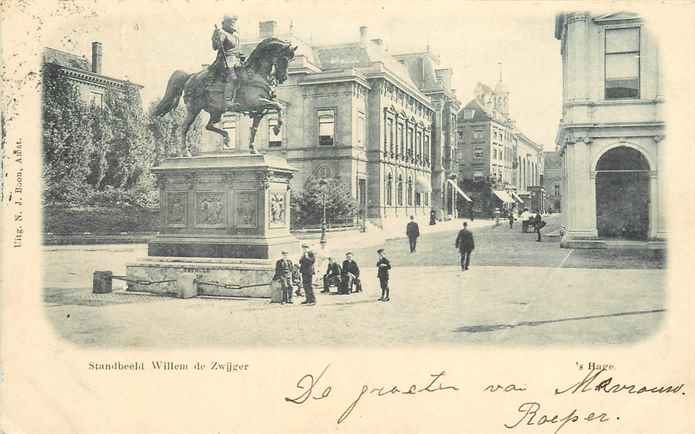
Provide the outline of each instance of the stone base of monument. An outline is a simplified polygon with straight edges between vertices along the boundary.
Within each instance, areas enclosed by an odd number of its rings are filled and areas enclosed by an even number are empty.
[[[290,213],[290,180],[296,170],[289,166],[284,158],[259,154],[216,154],[191,157],[170,158],[151,170],[157,175],[160,194],[161,231],[148,245],[148,257],[127,266],[127,274],[130,281],[129,290],[185,297],[193,295],[260,297],[270,297],[275,261],[280,258],[282,251],[288,251],[293,258],[298,256],[299,242],[289,231]],[[179,279],[183,272],[195,276],[192,284],[181,283],[186,279]],[[148,285],[139,282],[159,282]]]
[[[193,295],[202,296],[250,297],[271,298],[271,289],[270,285],[274,274],[274,261],[268,260],[217,258],[185,258],[163,257],[148,257],[139,262],[127,265],[129,279],[151,282],[175,280],[167,283],[147,285],[134,283],[129,284],[128,291],[148,292],[154,294],[187,298]],[[178,288],[177,281],[183,273],[195,275],[193,286],[195,294],[191,294],[187,288]]]

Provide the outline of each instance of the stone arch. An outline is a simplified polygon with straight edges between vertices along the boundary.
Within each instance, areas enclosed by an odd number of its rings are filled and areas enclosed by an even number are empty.
[[[631,148],[639,152],[645,159],[649,166],[649,170],[653,171],[657,169],[652,157],[646,148],[636,143],[629,142],[623,141],[615,142],[600,148],[596,154],[592,162],[591,168],[592,172],[596,171],[599,160],[607,153],[612,150],[619,147],[624,147]]]

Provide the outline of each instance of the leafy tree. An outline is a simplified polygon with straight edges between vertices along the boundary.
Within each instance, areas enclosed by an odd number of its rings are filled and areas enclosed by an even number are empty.
[[[325,193],[326,205],[326,213],[328,222],[351,218],[357,215],[358,205],[356,201],[352,196],[350,190],[339,179],[333,178],[328,178],[324,179],[311,175],[305,182],[303,190],[292,196],[293,206],[293,210],[297,225],[303,225],[318,224],[322,221],[323,207],[323,199]]]
[[[89,119],[89,108],[80,101],[78,90],[74,84],[60,75],[60,71],[54,65],[46,64],[43,71],[43,114],[42,121],[43,161],[43,177],[45,184],[43,196],[46,203],[81,203],[92,190],[87,180],[90,171],[89,162],[94,149],[91,129],[85,127]]]

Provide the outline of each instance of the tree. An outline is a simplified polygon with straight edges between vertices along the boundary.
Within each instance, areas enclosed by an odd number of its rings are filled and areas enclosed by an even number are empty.
[[[292,195],[293,205],[293,210],[297,224],[302,225],[318,224],[322,221],[323,207],[323,198],[325,193],[326,203],[326,213],[328,221],[336,221],[340,219],[348,219],[357,215],[358,206],[356,201],[352,196],[350,191],[339,179],[333,178],[325,178],[326,185],[322,185],[322,179],[313,175],[308,177],[304,184],[303,191],[297,193]]]
[[[176,109],[161,117],[152,115],[154,108],[159,104],[159,99],[151,102],[148,112],[148,128],[152,137],[155,155],[154,159],[155,165],[159,163],[165,157],[174,153],[182,144],[182,131],[181,126],[186,115],[186,109],[183,104],[179,104]],[[188,135],[188,139],[190,143],[198,143],[202,135],[202,121],[199,115],[189,130]]]
[[[89,195],[91,188],[87,180],[90,170],[90,157],[94,150],[91,128],[85,128],[89,121],[89,108],[81,102],[77,88],[73,83],[61,76],[59,69],[48,63],[43,70],[43,114],[42,121],[43,161],[43,177],[45,185],[43,195],[45,203],[80,203]]]

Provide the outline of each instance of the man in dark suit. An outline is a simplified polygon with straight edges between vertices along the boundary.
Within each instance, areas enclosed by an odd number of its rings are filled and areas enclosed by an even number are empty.
[[[536,214],[532,219],[534,227],[534,229],[537,234],[537,242],[541,242],[541,230],[545,224],[543,221],[539,210],[536,210]]]
[[[288,257],[288,252],[282,251],[282,258],[276,261],[275,272],[273,279],[280,281],[282,289],[282,295],[281,304],[292,303],[292,287],[291,283],[292,275],[292,262]]]
[[[324,289],[320,292],[325,293],[329,293],[329,287],[334,284],[340,291],[341,285],[341,269],[339,265],[334,261],[333,256],[328,258],[329,264],[328,262],[327,270],[323,277],[323,285]]]
[[[455,243],[455,247],[459,249],[460,255],[460,259],[461,267],[462,271],[468,270],[470,261],[470,256],[475,247],[474,242],[473,235],[467,228],[467,222],[463,222],[463,229],[459,232]]]
[[[406,234],[409,240],[410,246],[410,251],[411,253],[415,252],[417,239],[420,235],[419,228],[418,224],[414,220],[414,216],[410,216],[410,222],[408,222],[406,229]]]
[[[390,301],[390,290],[388,285],[389,279],[389,271],[391,267],[389,260],[385,257],[385,253],[384,249],[379,249],[377,252],[378,256],[378,260],[376,265],[377,269],[377,276],[380,282],[382,294],[380,301]]]
[[[304,244],[302,246],[303,253],[299,260],[300,268],[300,273],[302,276],[302,282],[306,298],[306,299],[302,304],[312,305],[316,303],[313,287],[313,276],[315,273],[314,265],[315,261],[315,256],[309,249],[308,245]]]
[[[344,293],[348,294],[353,292],[353,284],[355,287],[355,292],[362,292],[362,286],[359,278],[360,272],[359,266],[354,260],[351,252],[346,252],[346,258],[343,262],[342,267],[342,281]]]

